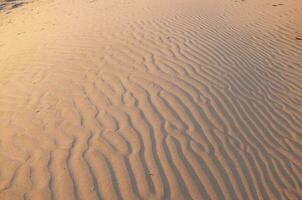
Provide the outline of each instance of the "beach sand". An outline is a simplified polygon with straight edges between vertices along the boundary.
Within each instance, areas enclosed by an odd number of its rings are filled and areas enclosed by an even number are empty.
[[[183,200],[248,200],[302,199],[302,0],[236,0],[46,0],[11,1],[0,0],[0,200],[7,200],[116,200],[160,199]]]

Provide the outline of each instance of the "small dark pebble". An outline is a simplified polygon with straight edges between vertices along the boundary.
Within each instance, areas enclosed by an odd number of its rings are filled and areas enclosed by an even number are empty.
[[[297,40],[302,40],[302,37],[296,37]]]

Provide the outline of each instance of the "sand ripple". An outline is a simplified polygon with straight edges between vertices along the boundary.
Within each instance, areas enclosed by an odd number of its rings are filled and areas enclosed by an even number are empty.
[[[41,7],[40,13],[49,12],[48,20],[55,19],[59,13],[66,18],[52,22],[34,18],[35,23],[40,22],[46,28],[37,33],[39,24],[32,28],[32,34],[41,35],[29,47],[25,41],[31,37],[24,34],[24,40],[20,39],[20,47],[7,47],[16,40],[0,39],[0,53],[3,52],[0,67],[0,199],[159,199],[229,199],[302,199],[302,178],[301,174],[302,160],[302,43],[295,39],[301,28],[295,20],[289,20],[302,10],[301,3],[273,7],[260,1],[235,3],[230,1],[224,2],[204,3],[202,7],[192,8],[183,1],[180,7],[166,7],[169,12],[158,16],[152,16],[153,7],[146,2],[142,10],[152,17],[133,17],[128,23],[122,11],[141,5],[137,1],[121,4],[127,8],[119,8],[122,14],[112,18],[112,24],[117,24],[114,30],[98,28],[103,26],[112,28],[113,25],[99,25],[104,14],[98,12],[97,8],[112,8],[110,3],[79,1],[48,4],[39,2],[26,5],[21,9]],[[6,34],[5,30],[13,32],[12,26],[3,22],[0,27],[2,36]],[[62,4],[76,10],[67,17],[68,7],[53,9]],[[18,9],[15,17],[13,23],[18,24]],[[49,36],[45,43],[43,36]],[[51,29],[54,22],[58,25]],[[74,23],[69,27],[67,22]]]

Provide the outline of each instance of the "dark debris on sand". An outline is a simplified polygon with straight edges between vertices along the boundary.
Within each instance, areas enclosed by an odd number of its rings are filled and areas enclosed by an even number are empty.
[[[0,12],[3,11],[8,11],[14,9],[15,9],[24,5],[29,2],[25,0],[0,0]]]

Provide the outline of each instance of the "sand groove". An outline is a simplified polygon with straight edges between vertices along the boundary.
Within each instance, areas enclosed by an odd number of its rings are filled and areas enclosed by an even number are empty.
[[[0,46],[0,88],[0,199],[182,199],[186,200],[209,199],[302,199],[302,139],[302,44],[293,37],[299,27],[295,20],[289,21],[291,15],[296,16],[302,5],[294,1],[295,8],[278,8],[273,13],[263,8],[257,10],[260,1],[234,4],[221,1],[199,3],[192,0],[193,8],[184,1],[176,0],[175,11],[168,6],[174,1],[165,0],[157,14],[150,14],[158,8],[158,3],[129,1],[129,7],[119,8],[121,12],[111,19],[108,9],[118,0],[113,2],[89,1],[76,1],[56,2],[46,5],[60,9],[52,11],[38,3],[27,4],[23,9],[41,5],[41,12],[49,12],[49,21],[60,13],[65,18],[49,31],[50,37],[47,44],[38,38],[39,47],[16,48],[17,53],[5,52],[4,47]],[[112,24],[98,24],[107,17],[112,20]],[[133,14],[128,18],[124,15],[131,13],[136,6],[140,14]],[[73,10],[68,12],[59,6],[70,6]],[[279,14],[280,22],[270,19]],[[17,25],[19,20],[16,16],[12,17]],[[6,34],[2,24],[0,34]],[[8,44],[13,44],[13,40],[6,39]],[[235,6],[245,6],[242,11]],[[243,17],[236,22],[238,15]],[[141,13],[147,13],[145,19]],[[97,9],[104,9],[100,14]],[[109,27],[105,32],[102,27]],[[62,28],[68,22],[68,27]]]

